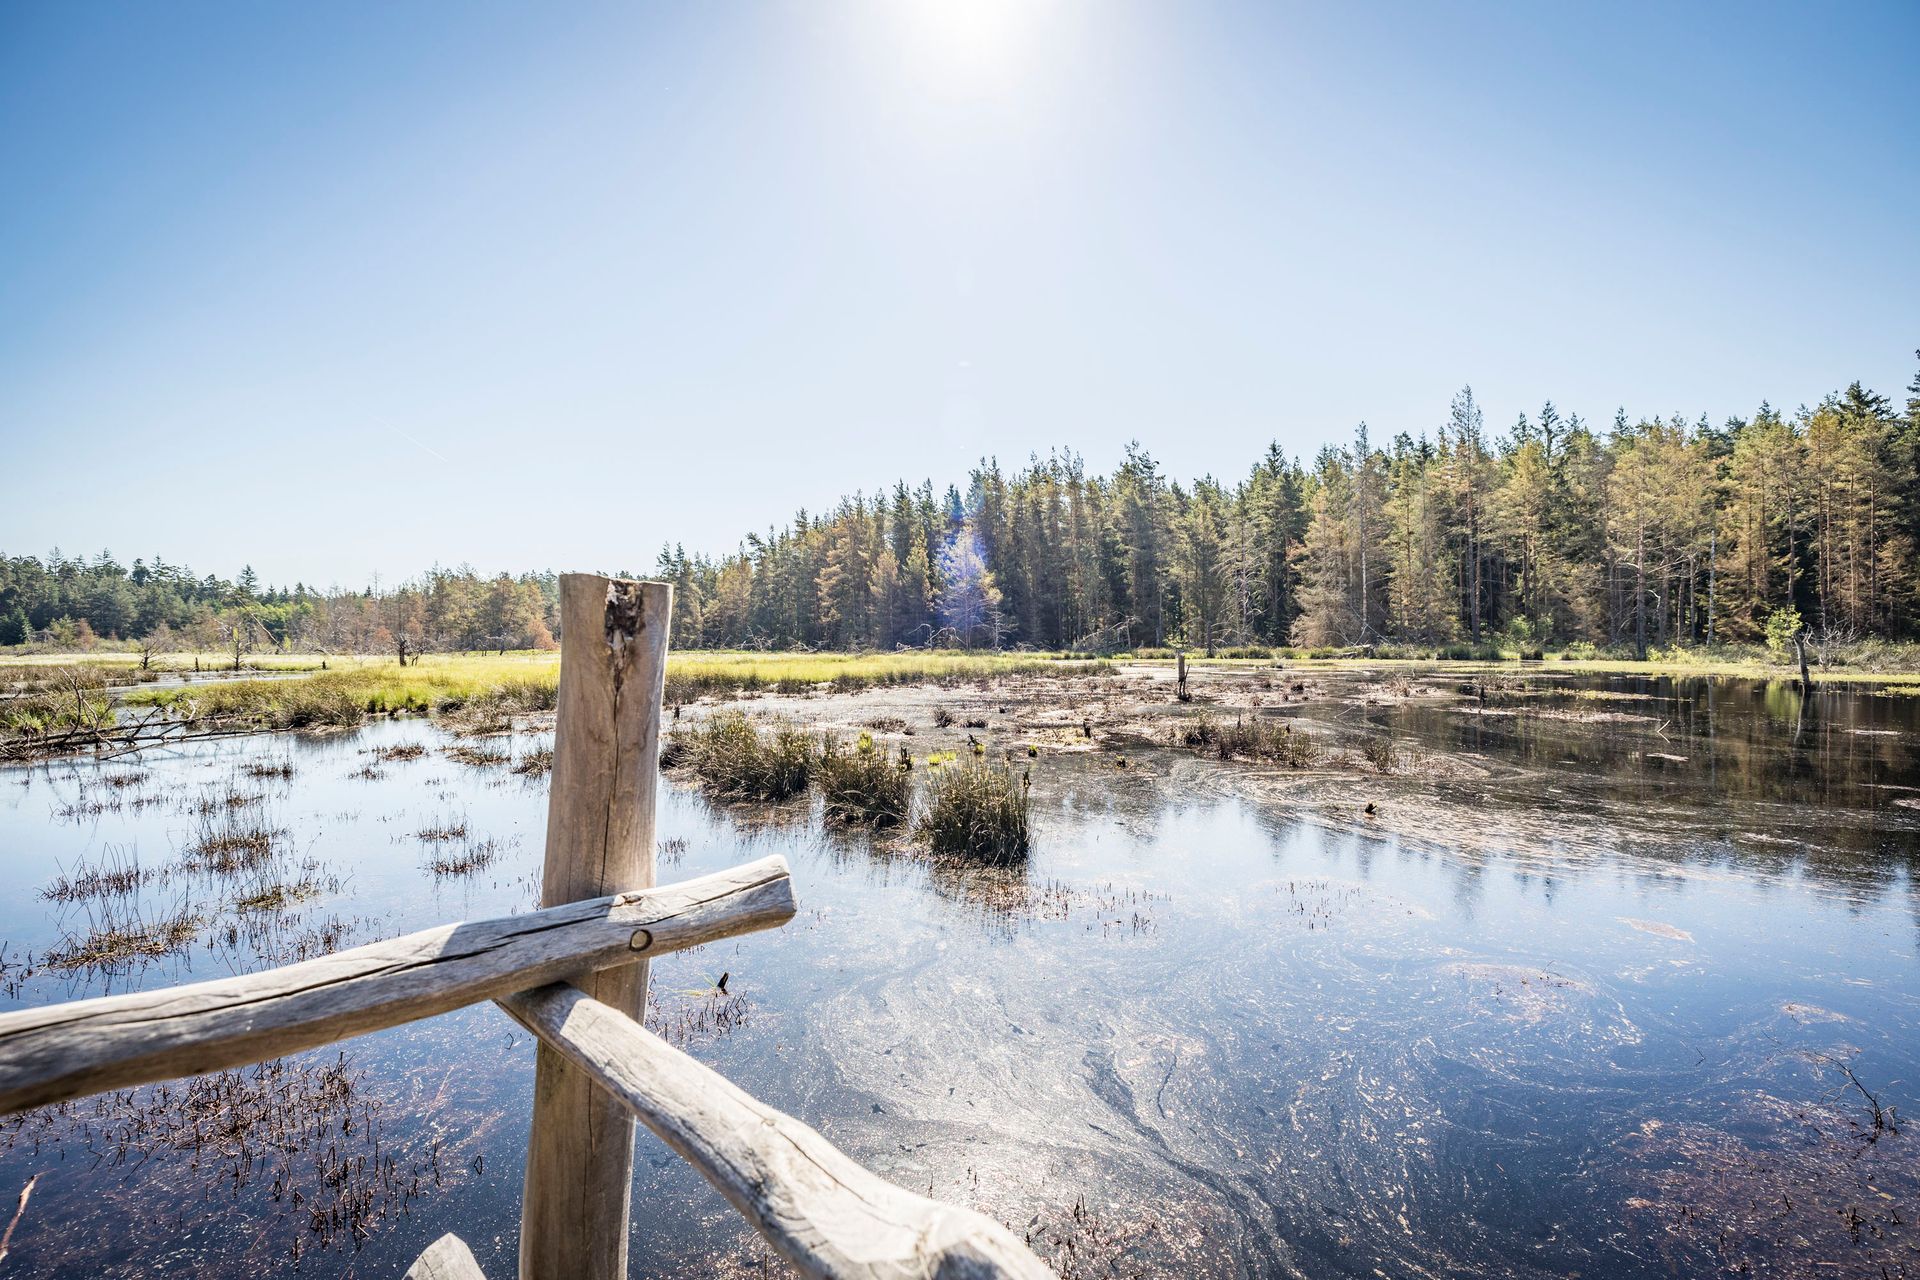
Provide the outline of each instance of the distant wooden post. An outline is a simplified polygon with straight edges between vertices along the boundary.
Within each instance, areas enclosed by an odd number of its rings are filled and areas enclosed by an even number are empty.
[[[653,885],[655,869],[655,817],[660,719],[672,600],[671,585],[574,574],[561,576],[562,657],[541,902],[545,907]],[[522,1280],[625,1280],[634,1123],[629,1111],[544,1042],[538,1049],[533,1117],[525,1176],[519,1271]],[[636,1020],[642,1019],[648,966],[643,962],[577,978],[577,986]]]

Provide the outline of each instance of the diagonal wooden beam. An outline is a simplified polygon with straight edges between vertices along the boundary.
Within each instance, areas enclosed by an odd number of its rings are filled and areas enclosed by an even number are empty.
[[[501,1007],[578,1068],[695,1167],[802,1275],[849,1280],[1049,1280],[1054,1274],[1009,1230],[977,1212],[931,1200],[888,1183],[843,1153],[814,1129],[756,1099],[611,1007],[564,982],[500,998]]]

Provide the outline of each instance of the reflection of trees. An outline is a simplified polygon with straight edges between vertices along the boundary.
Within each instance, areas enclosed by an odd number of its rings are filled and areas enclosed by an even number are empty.
[[[1902,787],[1920,787],[1920,701],[1819,686],[1804,697],[1794,681],[1622,676],[1516,680],[1488,688],[1484,703],[1413,701],[1380,708],[1370,716],[1440,754],[1475,753],[1522,767],[1519,776],[1460,789],[1437,786],[1438,797],[1488,813],[1496,805],[1514,817],[1550,817],[1569,838],[1604,833],[1611,849],[1629,841],[1635,853],[1685,862],[1737,860],[1767,872],[1801,871],[1852,888],[1883,885],[1890,876],[1920,869],[1920,845],[1905,814],[1890,805]]]

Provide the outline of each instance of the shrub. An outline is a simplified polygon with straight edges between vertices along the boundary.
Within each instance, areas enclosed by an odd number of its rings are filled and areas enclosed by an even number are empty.
[[[971,760],[963,764],[943,766],[930,771],[927,807],[916,828],[934,853],[996,865],[1006,865],[1025,859],[1029,848],[1030,775],[1024,772],[1016,778],[1011,770]]]
[[[1767,647],[1777,657],[1784,656],[1794,650],[1794,638],[1802,628],[1802,617],[1796,609],[1786,607],[1774,610],[1766,619],[1765,636]]]
[[[912,787],[911,759],[903,747],[897,759],[889,759],[885,752],[877,748],[870,734],[862,733],[852,748],[847,748],[836,735],[825,736],[813,768],[825,802],[825,814],[830,821],[884,827],[904,823],[910,811]]]

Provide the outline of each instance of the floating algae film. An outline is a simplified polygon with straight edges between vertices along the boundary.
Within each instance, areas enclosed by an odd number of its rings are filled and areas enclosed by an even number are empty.
[[[1197,668],[1188,702],[1160,669],[1130,668],[1068,687],[1020,682],[748,699],[732,707],[906,750],[924,782],[928,756],[972,752],[1031,773],[1031,852],[1023,865],[979,870],[927,857],[908,829],[873,834],[826,819],[818,796],[773,805],[719,803],[679,768],[662,777],[660,876],[669,881],[777,852],[791,861],[801,912],[783,928],[655,961],[650,1025],[897,1184],[995,1215],[1068,1276],[1911,1276],[1920,1273],[1920,885],[1920,699],[1752,682],[1421,670],[1317,672]],[[0,772],[0,1007],[14,1008],[240,973],[447,921],[529,910],[537,896],[551,732],[536,719],[503,736],[457,737],[426,721],[383,721],[350,735],[228,738],[102,762],[62,762]],[[535,1053],[527,1035],[490,1005],[258,1066],[103,1096],[0,1121],[0,1214],[37,1178],[1,1263],[11,1275],[396,1276],[441,1232],[459,1231],[491,1276],[512,1275]],[[687,1165],[642,1133],[634,1194],[634,1275],[779,1275],[769,1255]]]

